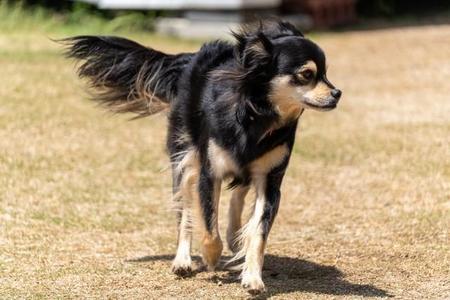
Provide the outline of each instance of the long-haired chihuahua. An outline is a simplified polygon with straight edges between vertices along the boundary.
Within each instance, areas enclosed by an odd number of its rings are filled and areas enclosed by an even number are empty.
[[[229,248],[235,253],[233,260],[243,259],[241,276],[242,286],[251,293],[259,293],[265,289],[262,277],[262,271],[266,242],[280,204],[280,187],[292,152],[298,120],[305,109],[327,111],[335,108],[342,94],[327,78],[325,53],[291,24],[283,22],[265,22],[253,27],[245,26],[238,32],[232,33],[236,42],[218,41],[207,43],[196,53],[166,54],[122,38],[106,36],[78,36],[66,39],[67,56],[83,61],[78,70],[79,76],[87,79],[96,101],[115,112],[132,112],[138,117],[148,116],[167,108],[169,112],[167,147],[172,165],[174,198],[179,208],[177,212],[178,230],[178,247],[172,266],[173,272],[179,276],[187,276],[192,273],[191,246],[194,208],[198,208],[202,236],[201,247],[203,261],[209,270],[214,270],[220,259],[223,248],[218,226],[218,207],[222,180],[229,180],[232,191],[226,240]],[[255,189],[256,198],[252,214],[244,226],[241,222],[244,199],[251,187]]]

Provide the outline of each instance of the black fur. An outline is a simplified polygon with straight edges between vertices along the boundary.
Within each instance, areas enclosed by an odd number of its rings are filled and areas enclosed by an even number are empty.
[[[154,103],[158,101],[168,103],[177,96],[177,87],[179,76],[185,64],[189,62],[193,54],[184,53],[177,55],[169,55],[143,46],[127,39],[108,36],[79,36],[62,40],[68,47],[66,53],[67,57],[85,61],[78,69],[79,76],[88,79],[91,89],[94,93],[93,99],[116,112],[130,112],[137,113],[140,118],[152,114],[164,108]]]

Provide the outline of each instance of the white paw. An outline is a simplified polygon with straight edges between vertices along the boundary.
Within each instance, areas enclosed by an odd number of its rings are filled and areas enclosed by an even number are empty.
[[[241,284],[243,288],[247,290],[247,292],[253,295],[259,294],[265,291],[265,286],[260,276],[256,274],[246,273],[242,274],[242,279]]]
[[[181,259],[176,257],[173,262],[172,265],[172,272],[178,276],[181,277],[187,277],[192,275],[192,262],[190,258],[186,259],[186,258]]]

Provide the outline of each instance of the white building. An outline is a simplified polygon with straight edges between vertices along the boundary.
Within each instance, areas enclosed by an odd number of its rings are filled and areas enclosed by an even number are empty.
[[[146,9],[169,10],[186,10],[190,9],[213,10],[228,10],[251,9],[273,9],[279,7],[281,3],[281,0],[79,0],[81,1],[96,4],[99,8],[108,9]]]
[[[207,37],[216,38],[223,36],[229,36],[230,30],[236,30],[240,24],[257,19],[263,19],[266,17],[279,15],[279,9],[283,0],[78,0],[93,4],[102,9],[112,9],[160,10],[173,11],[177,17],[171,17],[159,18],[156,22],[156,30],[160,33],[170,35],[194,38],[203,38]],[[303,28],[307,28],[311,27],[311,19],[303,14],[282,17],[288,20]]]

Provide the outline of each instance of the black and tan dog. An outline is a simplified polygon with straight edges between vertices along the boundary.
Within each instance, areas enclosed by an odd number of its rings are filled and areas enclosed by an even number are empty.
[[[308,108],[324,111],[334,109],[342,93],[327,80],[325,56],[321,49],[290,24],[282,22],[268,22],[252,28],[247,26],[234,35],[236,43],[218,41],[205,44],[198,52],[169,55],[122,38],[101,36],[80,36],[66,39],[68,56],[83,61],[79,69],[80,77],[86,78],[96,95],[94,99],[116,112],[133,112],[139,117],[150,115],[168,107],[169,111],[169,124],[167,146],[173,166],[173,190],[180,209],[178,213],[178,249],[173,264],[173,272],[181,276],[191,273],[191,245],[193,208],[199,206],[201,216],[203,260],[210,270],[214,269],[220,258],[223,247],[218,228],[218,204],[222,181],[229,178],[233,192],[230,204],[227,243],[237,258],[244,258],[242,269],[242,285],[252,293],[263,291],[262,271],[265,244],[280,203],[280,187],[293,147],[298,120],[303,111]],[[256,197],[253,214],[245,226],[241,226],[241,215],[245,197],[251,186],[256,190]]]

